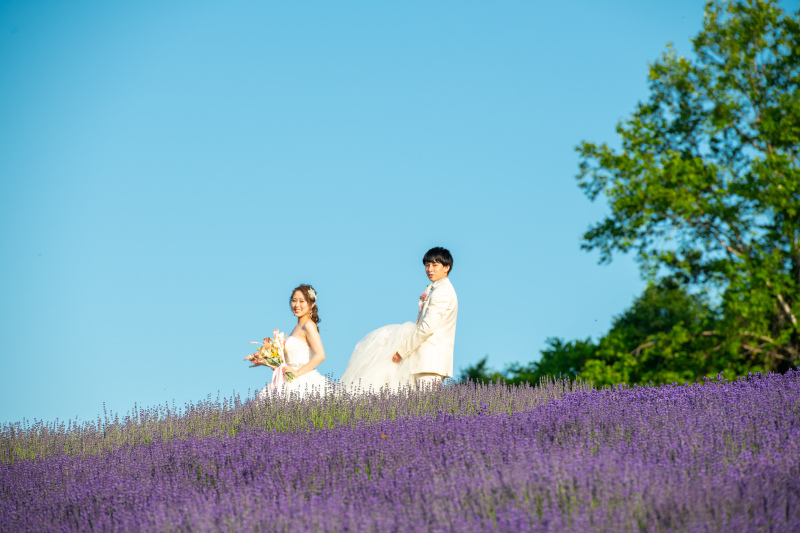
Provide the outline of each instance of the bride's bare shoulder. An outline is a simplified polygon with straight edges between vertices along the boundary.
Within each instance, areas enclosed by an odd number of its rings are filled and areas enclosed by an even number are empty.
[[[306,336],[310,335],[319,335],[318,326],[312,321],[308,321],[300,328]]]

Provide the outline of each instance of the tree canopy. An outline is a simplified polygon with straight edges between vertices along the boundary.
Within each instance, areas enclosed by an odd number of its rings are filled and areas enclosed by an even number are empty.
[[[590,339],[568,341],[556,338],[550,338],[538,361],[510,364],[503,373],[489,369],[487,357],[462,372],[461,380],[494,381],[501,379],[513,384],[524,382],[537,382],[546,376],[566,376],[592,380],[595,384],[608,385],[616,383],[677,382],[692,381],[699,376],[713,375],[726,366],[730,355],[721,350],[713,351],[714,339],[704,333],[717,321],[716,312],[703,295],[689,293],[672,278],[666,278],[659,283],[650,286],[635,300],[630,308],[615,318],[610,331],[596,343]]]
[[[665,272],[682,278],[688,286],[719,294],[720,321],[705,334],[717,336],[717,349],[728,345],[736,348],[738,362],[756,370],[783,371],[800,362],[800,308],[800,47],[799,22],[782,11],[774,1],[751,0],[743,2],[708,2],[702,30],[693,40],[694,58],[686,58],[669,49],[650,69],[650,97],[617,127],[622,149],[585,142],[577,148],[581,156],[580,186],[592,201],[602,193],[608,198],[612,213],[585,233],[583,248],[600,250],[602,261],[609,261],[614,253],[635,251],[645,273],[653,279]]]
[[[737,374],[749,371],[784,371],[800,363],[800,84],[800,24],[772,0],[714,1],[707,2],[702,29],[692,41],[693,55],[681,56],[670,46],[649,68],[649,98],[618,124],[619,148],[588,142],[579,144],[580,166],[577,183],[591,201],[605,195],[611,213],[583,235],[582,248],[599,251],[601,263],[608,262],[617,254],[633,252],[651,286],[614,324],[610,333],[598,342],[550,340],[540,362],[509,367],[506,376],[529,376],[568,371],[603,382],[688,380],[725,370]]]

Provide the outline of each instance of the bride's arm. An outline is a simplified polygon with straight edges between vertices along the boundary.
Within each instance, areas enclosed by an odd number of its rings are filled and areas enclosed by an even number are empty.
[[[317,327],[314,322],[308,322],[303,326],[306,336],[306,340],[314,353],[314,357],[310,361],[300,368],[296,370],[286,367],[285,372],[291,372],[298,377],[313,370],[321,363],[325,360],[325,353]]]

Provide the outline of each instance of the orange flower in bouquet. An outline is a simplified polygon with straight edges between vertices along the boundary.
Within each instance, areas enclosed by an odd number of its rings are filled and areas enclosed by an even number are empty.
[[[275,328],[272,338],[268,337],[264,339],[261,345],[256,352],[245,357],[245,360],[252,362],[251,368],[265,364],[269,365],[275,368],[285,364],[284,349],[285,339],[285,335]],[[290,371],[285,374],[289,381],[293,380],[295,376]],[[258,342],[251,342],[251,344],[258,344]]]

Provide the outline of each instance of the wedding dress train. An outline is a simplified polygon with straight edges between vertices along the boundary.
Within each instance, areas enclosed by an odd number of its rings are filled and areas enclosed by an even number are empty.
[[[377,391],[383,388],[390,388],[395,389],[414,383],[414,379],[409,370],[408,360],[403,360],[399,363],[392,362],[392,357],[406,338],[412,333],[416,326],[415,322],[407,322],[403,324],[393,324],[382,327],[367,334],[356,346],[351,356],[345,371],[340,381],[349,391],[353,392],[373,390]]]

